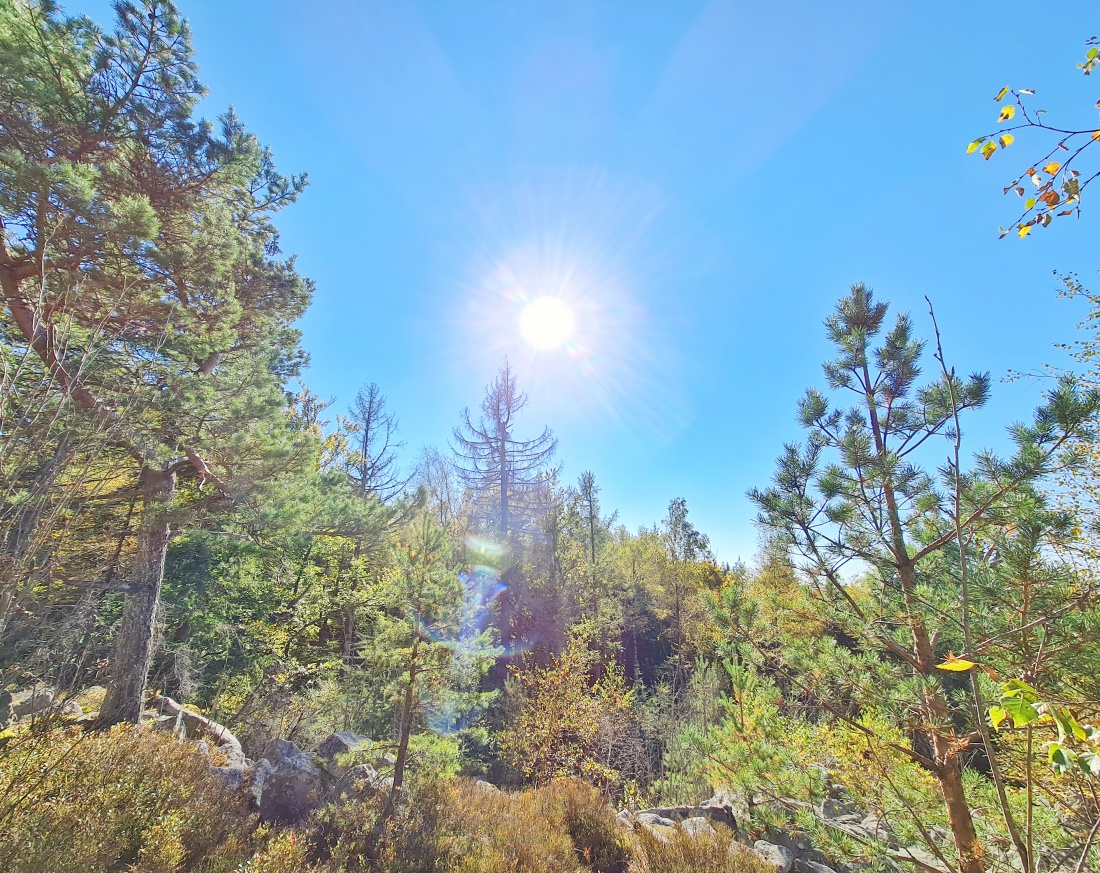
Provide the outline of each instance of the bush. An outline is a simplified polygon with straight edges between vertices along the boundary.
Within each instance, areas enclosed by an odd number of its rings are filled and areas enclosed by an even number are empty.
[[[630,854],[612,813],[594,788],[578,782],[560,782],[542,789],[506,794],[463,780],[422,782],[412,797],[379,795],[367,801],[317,811],[301,835],[282,834],[241,869],[241,873],[439,873],[577,873],[578,869],[601,873],[626,873]]]
[[[702,833],[694,837],[679,827],[659,836],[645,827],[638,828],[633,835],[634,859],[630,867],[631,873],[696,873],[704,870],[708,873],[774,873],[775,867],[761,859],[750,850],[735,841],[729,829],[719,826],[712,837]]]
[[[70,728],[16,738],[0,752],[0,868],[11,873],[107,873],[123,869],[137,873],[170,873],[199,870],[209,873],[231,869],[245,850],[254,824],[242,796],[228,790],[193,747],[136,726],[120,726],[101,733],[85,734]]]

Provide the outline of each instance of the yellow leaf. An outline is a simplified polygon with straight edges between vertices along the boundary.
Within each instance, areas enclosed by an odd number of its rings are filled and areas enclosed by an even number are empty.
[[[976,663],[962,658],[950,658],[949,660],[937,665],[938,669],[955,672],[965,672],[976,666]]]
[[[999,138],[999,141],[1001,148],[1007,148],[1014,141],[1014,137],[1010,134],[1006,133]]]
[[[997,148],[996,143],[991,140],[988,141],[982,146],[981,151],[982,156],[988,161],[991,156]]]
[[[968,146],[966,152],[968,155],[976,151],[984,140],[983,138],[972,141]]]
[[[995,98],[995,102],[1000,102],[1009,90],[1008,86],[1005,86],[998,92]]]
[[[1014,117],[1015,111],[1015,107],[1012,105],[1007,105],[1002,108],[998,121],[1002,122],[1010,120]]]
[[[1022,238],[1026,237],[1031,231],[1031,227],[1027,225],[1019,227],[1019,237]]]
[[[1050,162],[1043,168],[1045,173],[1053,175],[1059,171],[1061,165],[1057,162]]]
[[[1095,140],[1100,141],[1100,128],[1092,133],[1092,139]]]

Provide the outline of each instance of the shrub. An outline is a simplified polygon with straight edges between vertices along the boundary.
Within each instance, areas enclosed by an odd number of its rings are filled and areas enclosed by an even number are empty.
[[[17,738],[0,752],[0,868],[11,873],[57,873],[128,870],[134,873],[174,873],[202,869],[206,873],[231,869],[245,849],[253,823],[243,798],[227,789],[194,748],[143,728],[123,725],[101,733],[83,734],[71,728]]]
[[[634,859],[630,867],[630,873],[694,873],[704,870],[708,873],[774,873],[776,867],[764,861],[747,848],[735,841],[729,829],[719,826],[713,836],[702,834],[693,836],[679,827],[659,836],[645,827],[638,828],[633,835]]]

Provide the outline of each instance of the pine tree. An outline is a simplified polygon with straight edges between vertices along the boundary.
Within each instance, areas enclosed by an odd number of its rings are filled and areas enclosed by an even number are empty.
[[[475,425],[468,408],[464,410],[461,427],[454,430],[454,450],[460,475],[464,483],[488,507],[489,522],[502,538],[507,539],[533,517],[540,502],[557,442],[547,426],[537,438],[522,441],[515,437],[516,416],[527,406],[528,397],[518,390],[516,380],[506,359],[481,403],[481,416]]]
[[[280,176],[269,154],[231,113],[216,126],[192,116],[201,95],[186,23],[169,0],[145,0],[144,4],[118,3],[116,32],[108,37],[85,18],[64,18],[53,3],[5,3],[0,18],[0,199],[0,282],[12,331],[41,362],[63,404],[75,409],[107,433],[111,447],[130,459],[137,492],[136,546],[102,714],[105,723],[139,718],[168,543],[181,525],[181,505],[205,506],[239,497],[255,480],[272,475],[301,453],[293,422],[287,415],[283,384],[298,373],[302,357],[293,323],[303,312],[312,290],[280,253],[271,216],[301,193],[305,178]]]
[[[347,443],[347,453],[343,463],[350,481],[361,496],[374,498],[386,502],[401,494],[413,477],[401,475],[396,452],[405,445],[396,439],[398,424],[395,415],[387,409],[387,400],[376,383],[370,383],[359,390],[346,417],[341,418],[339,425],[342,439]]]
[[[830,391],[857,400],[849,409],[833,405],[826,393],[810,388],[799,405],[799,418],[808,435],[805,443],[786,446],[771,487],[749,492],[759,509],[759,524],[798,561],[798,570],[832,626],[863,648],[881,655],[881,670],[892,676],[893,687],[867,688],[861,693],[880,692],[883,699],[865,701],[868,707],[898,708],[894,697],[909,698],[900,728],[913,738],[907,747],[891,741],[889,748],[930,771],[939,783],[962,873],[985,871],[987,854],[978,837],[963,774],[963,755],[976,741],[961,725],[974,718],[974,700],[952,693],[954,672],[939,667],[948,657],[947,642],[958,635],[959,582],[936,566],[949,558],[955,542],[996,521],[1007,500],[1059,466],[1071,441],[1083,433],[1096,408],[1096,396],[1081,396],[1072,383],[1062,382],[1030,423],[1010,429],[1018,452],[1006,461],[983,452],[974,471],[962,474],[955,461],[932,473],[919,466],[920,448],[936,437],[956,440],[958,413],[983,406],[990,390],[988,374],[971,375],[965,382],[945,367],[942,378],[918,388],[923,342],[914,338],[909,315],[899,315],[891,329],[875,344],[885,327],[888,306],[863,285],[854,285],[825,324],[837,356],[823,366]],[[871,567],[879,589],[850,585],[843,572],[854,565]],[[824,706],[840,718],[845,715],[825,699]]]

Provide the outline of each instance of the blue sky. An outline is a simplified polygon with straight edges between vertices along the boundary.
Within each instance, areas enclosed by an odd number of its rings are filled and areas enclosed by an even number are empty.
[[[683,497],[721,560],[751,559],[757,544],[746,488],[767,483],[782,443],[798,437],[794,405],[828,354],[821,323],[852,281],[865,281],[928,330],[923,294],[934,301],[949,359],[959,370],[1026,371],[1063,360],[1053,344],[1072,340],[1083,310],[1055,297],[1054,269],[1094,279],[1098,214],[1068,220],[1025,241],[997,239],[997,227],[1015,219],[1018,202],[1001,196],[1001,188],[1041,153],[1026,135],[988,163],[964,153],[968,141],[997,127],[994,95],[1002,85],[1033,88],[1050,117],[1076,127],[1094,126],[1098,83],[1075,70],[1085,39],[1100,31],[1094,3],[1058,3],[1057,23],[1033,4],[646,2],[315,2],[178,0],[191,23],[210,115],[231,105],[273,151],[283,172],[309,171],[311,188],[280,219],[284,248],[319,288],[303,326],[310,387],[343,409],[361,383],[378,382],[399,417],[409,463],[421,445],[445,446],[463,406],[476,407],[505,354],[531,398],[519,435],[554,428],[567,482],[591,468],[606,501],[631,528],[656,521],[673,497]],[[573,346],[536,354],[517,333],[523,295],[561,294],[577,312]],[[1037,384],[997,384],[991,404],[964,426],[970,450],[1004,445],[1003,425],[1028,414],[1040,396]],[[108,23],[108,3],[88,0],[65,7]]]

